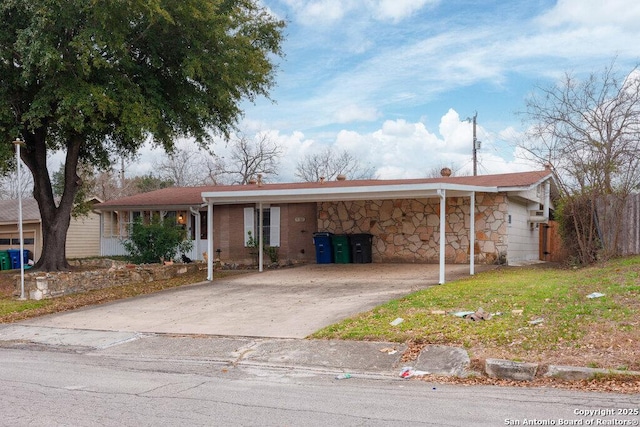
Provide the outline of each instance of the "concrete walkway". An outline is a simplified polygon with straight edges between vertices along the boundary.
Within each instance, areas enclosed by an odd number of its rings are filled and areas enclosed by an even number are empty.
[[[148,333],[200,334],[224,336],[303,338],[324,327],[388,301],[438,283],[438,266],[421,264],[316,264],[293,268],[254,273],[217,280],[106,304],[19,322],[23,325],[90,330]],[[447,280],[468,275],[468,265],[452,265],[447,268]]]

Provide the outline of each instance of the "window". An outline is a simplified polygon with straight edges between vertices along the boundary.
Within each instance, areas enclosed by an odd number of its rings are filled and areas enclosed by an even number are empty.
[[[270,245],[270,208],[267,209],[263,209],[263,221],[262,225],[263,231],[263,238],[265,247]],[[258,230],[259,218],[259,211],[257,208],[255,212],[256,225],[254,229]]]
[[[203,240],[207,240],[207,215],[208,215],[207,211],[199,211],[199,217],[190,212],[190,223],[191,225],[189,231],[191,240],[196,240],[196,222],[199,218],[200,224],[200,234],[199,238]]]
[[[280,207],[263,208],[263,221],[262,225],[263,237],[263,242],[265,246],[280,246]],[[259,236],[258,231],[259,209],[253,208],[244,208],[244,233],[245,247],[249,236],[249,231],[254,239],[258,240]]]
[[[33,245],[35,239],[33,238],[23,238],[23,244],[26,245]],[[11,245],[18,246],[20,245],[20,241],[19,237],[17,238],[13,238],[11,241]]]

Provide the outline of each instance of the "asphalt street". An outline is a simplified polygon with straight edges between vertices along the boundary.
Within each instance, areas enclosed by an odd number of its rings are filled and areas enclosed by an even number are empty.
[[[436,384],[384,375],[357,376],[338,381],[330,371],[233,364],[199,359],[180,360],[154,359],[143,354],[109,355],[99,351],[83,353],[26,347],[0,350],[0,425],[7,426],[137,426],[284,426],[390,426],[489,426],[512,425],[565,425],[570,421],[586,425],[613,425],[601,423],[617,421],[637,425],[638,416],[619,416],[618,411],[638,408],[638,396],[533,388],[470,387]]]

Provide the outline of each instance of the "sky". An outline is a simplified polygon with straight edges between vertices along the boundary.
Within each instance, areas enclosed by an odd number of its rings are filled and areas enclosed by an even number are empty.
[[[513,142],[522,132],[524,126],[518,113],[524,111],[526,98],[536,87],[553,85],[568,71],[579,77],[602,71],[614,61],[617,69],[629,71],[640,62],[640,3],[635,0],[447,0],[260,0],[273,14],[287,22],[283,47],[285,57],[276,59],[278,71],[270,99],[259,99],[254,103],[243,103],[244,116],[239,125],[245,134],[265,133],[285,150],[278,175],[267,180],[283,182],[295,181],[294,167],[304,156],[329,147],[349,151],[363,164],[373,167],[379,179],[424,177],[444,166],[452,167],[455,174],[470,174],[472,170],[472,124],[467,119],[477,113],[477,137],[482,143],[478,156],[478,174],[485,174],[530,170],[540,168],[523,160]],[[161,153],[146,146],[136,163],[128,166],[127,176],[153,172],[153,162]],[[212,147],[219,155],[225,156],[225,144],[220,141]],[[179,145],[189,146],[188,140]]]

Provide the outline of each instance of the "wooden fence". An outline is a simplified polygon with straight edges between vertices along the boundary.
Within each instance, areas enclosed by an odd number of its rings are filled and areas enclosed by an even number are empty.
[[[553,262],[562,262],[566,260],[568,256],[568,252],[564,246],[558,230],[559,226],[556,221],[550,220],[548,224],[541,224],[540,229],[539,259],[544,261]]]
[[[640,254],[640,194],[632,194],[622,200],[612,196],[598,204],[598,216],[601,236],[607,246],[616,246],[617,250],[620,255],[631,255]]]

